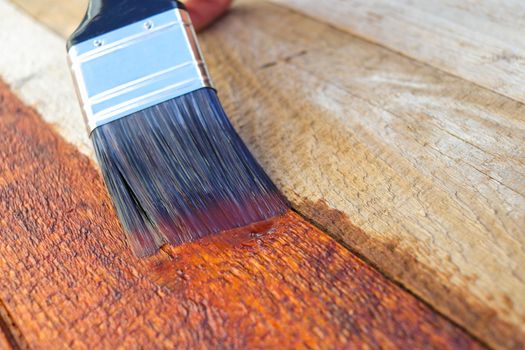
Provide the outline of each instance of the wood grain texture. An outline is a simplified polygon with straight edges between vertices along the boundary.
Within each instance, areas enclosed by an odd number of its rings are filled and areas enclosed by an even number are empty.
[[[13,348],[5,334],[1,333],[0,336],[0,349],[5,350],[9,350],[13,349]]]
[[[30,17],[11,3],[5,0],[0,0],[0,41],[2,45],[2,51],[9,54],[0,54],[0,76],[25,103],[34,107],[45,120],[59,130],[65,139],[76,145],[80,151],[94,157],[94,152],[86,131],[69,70],[65,50],[65,39]],[[57,19],[54,23],[66,27],[69,20],[67,12],[55,11],[58,19],[60,14],[65,14],[61,21]],[[39,1],[31,2],[32,15],[38,17]],[[61,0],[56,7],[60,7]],[[27,2],[26,7],[31,3]]]
[[[10,350],[15,349],[18,343],[17,338],[13,335],[11,331],[13,327],[12,320],[3,303],[0,306],[0,350]]]
[[[236,7],[230,15],[202,36],[206,57],[223,103],[244,140],[299,212],[315,221],[409,289],[495,347],[513,348],[525,346],[525,237],[525,105],[438,70],[279,7],[266,4],[252,4]]]
[[[493,1],[489,0],[471,0],[467,1],[453,0],[343,0],[318,1],[298,0],[273,0],[278,3],[295,9],[408,56],[431,65],[519,101],[525,102],[525,15],[525,2],[518,0]]]
[[[13,2],[40,22],[44,24],[63,37],[67,37],[76,29],[79,24],[81,19],[84,16],[87,5],[87,0],[68,0],[64,1],[50,0],[17,0]]]
[[[222,349],[330,348],[353,349],[372,348],[481,349],[480,345],[418,300],[394,284],[293,212],[271,221],[227,232],[176,248],[166,247],[155,256],[141,260],[134,257],[125,243],[99,174],[87,157],[65,142],[31,110],[21,104],[2,83],[0,90],[0,192],[0,300],[16,322],[11,324],[11,334],[24,336],[23,344],[36,349],[88,348],[129,349],[155,348]]]
[[[201,37],[208,63],[221,97],[237,129],[264,167],[302,214],[312,219],[394,279],[496,348],[516,348],[525,345],[525,273],[520,267],[525,265],[523,228],[525,224],[524,172],[524,105],[500,95],[325,25],[275,6],[248,1]],[[32,89],[38,80],[54,85],[67,75],[67,67],[56,64],[51,71],[40,66],[28,76],[14,79],[26,101],[37,100],[35,105],[63,136],[85,151],[82,124],[70,128],[73,118],[59,111],[72,110],[77,101],[66,98],[57,99],[55,89]],[[25,35],[24,40],[37,46],[43,33],[37,36]],[[21,59],[29,68],[31,53],[19,50]],[[47,108],[46,101],[56,101],[55,109]],[[6,71],[0,55],[0,74]],[[57,39],[45,41],[58,47]]]

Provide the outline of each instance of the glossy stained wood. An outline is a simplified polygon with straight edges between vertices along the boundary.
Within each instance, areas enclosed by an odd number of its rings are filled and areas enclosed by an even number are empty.
[[[228,16],[201,36],[209,67],[222,100],[235,126],[258,159],[301,214],[318,223],[329,233],[366,258],[391,278],[495,348],[519,348],[525,345],[525,271],[524,234],[525,220],[524,173],[525,105],[464,80],[289,10],[256,1],[242,1]],[[17,33],[3,38],[16,60],[0,55],[0,75],[5,75],[17,94],[40,111],[46,121],[52,123],[61,134],[87,155],[90,151],[76,103],[70,88],[61,39],[38,30],[35,25],[10,13],[0,24],[0,33]],[[48,53],[35,61],[34,48]],[[22,69],[14,74],[14,67]]]
[[[0,299],[0,349],[16,349],[22,347],[26,345],[23,340],[23,337],[18,333],[16,333],[16,327],[13,322],[13,319],[6,307]]]
[[[142,260],[133,257],[125,243],[99,175],[89,159],[65,142],[32,111],[22,105],[4,85],[0,85],[0,202],[0,298],[13,320],[7,330],[17,343],[38,349],[77,348],[216,348],[235,349],[258,348],[377,348],[478,349],[482,346],[402,289],[394,285],[323,233],[292,212],[272,221],[225,233],[176,248],[166,247],[155,256]]]

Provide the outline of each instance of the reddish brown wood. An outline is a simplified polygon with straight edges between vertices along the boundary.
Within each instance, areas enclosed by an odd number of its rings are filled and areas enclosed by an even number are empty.
[[[11,322],[11,317],[6,311],[4,307],[0,301],[0,349],[4,350],[11,349],[15,346],[17,346],[17,339],[13,336],[12,331],[13,325]]]
[[[0,349],[12,349],[12,346],[8,339],[7,335],[1,332],[0,333]]]
[[[98,173],[89,160],[64,141],[31,110],[23,106],[2,84],[0,90],[0,249],[0,299],[14,321],[8,326],[20,342],[35,348],[56,349],[66,346],[82,348],[149,348],[153,347],[176,348],[375,348],[478,349],[481,345],[415,298],[394,284],[293,212],[272,221],[224,233],[176,248],[167,247],[151,258],[140,260],[130,254]]]

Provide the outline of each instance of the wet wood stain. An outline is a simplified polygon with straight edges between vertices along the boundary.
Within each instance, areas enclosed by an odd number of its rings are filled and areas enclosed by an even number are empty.
[[[273,220],[226,232],[178,247],[164,246],[158,254],[146,259],[138,259],[132,255],[117,221],[99,174],[91,162],[63,140],[30,109],[24,106],[10,93],[5,85],[0,85],[0,238],[0,299],[13,320],[8,331],[15,341],[35,348],[52,349],[67,347],[84,348],[210,348],[233,349],[258,348],[330,348],[335,349],[376,348],[477,349],[483,347],[466,333],[394,284],[292,211]]]

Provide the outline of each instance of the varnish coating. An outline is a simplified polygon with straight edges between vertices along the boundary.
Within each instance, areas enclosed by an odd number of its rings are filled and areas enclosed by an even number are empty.
[[[1,85],[0,92],[0,192],[0,298],[14,320],[10,333],[21,337],[17,342],[39,349],[76,348],[214,348],[235,349],[258,348],[377,348],[476,349],[482,347],[460,329],[448,322],[412,296],[390,282],[317,229],[292,212],[271,222],[229,232],[176,248],[166,247],[157,255],[145,260],[135,259],[125,243],[99,175],[89,160],[64,141]]]
[[[525,142],[525,105],[479,86],[484,82],[474,79],[476,84],[443,72],[444,65],[434,64],[438,69],[402,55],[332,27],[336,19],[349,21],[368,30],[387,28],[385,32],[400,42],[406,37],[398,31],[416,28],[415,34],[425,32],[418,24],[429,27],[437,35],[452,22],[440,18],[459,18],[462,24],[516,43],[525,37],[511,34],[521,30],[519,9],[488,1],[416,1],[403,14],[414,14],[418,5],[444,7],[437,16],[418,16],[409,25],[384,26],[404,18],[369,14],[370,5],[390,14],[393,6],[381,6],[384,1],[366,2],[365,7],[355,8],[356,1],[339,2],[350,12],[331,11],[331,2],[301,1],[302,9],[326,10],[334,21],[329,25],[283,8],[250,0],[238,1],[228,16],[201,35],[201,41],[221,99],[235,125],[254,154],[302,215],[310,218],[388,275],[444,314],[495,348],[524,348],[525,339],[525,261],[525,195]],[[0,56],[0,73],[26,103],[35,107],[64,137],[86,155],[91,153],[63,53],[64,41],[10,5],[7,0],[0,0],[2,42],[10,54]],[[418,49],[428,45],[441,45],[436,49],[423,52],[454,60],[474,59],[483,66],[454,64],[454,69],[474,68],[476,78],[494,77],[507,83],[517,82],[522,87],[514,56],[474,38],[466,40],[482,49],[480,54],[465,54],[463,47],[451,54],[455,46],[420,35],[405,41]],[[83,0],[13,0],[56,31],[69,34],[84,12]],[[502,66],[512,68],[504,75],[494,70],[493,58]],[[368,16],[369,22],[353,21],[347,14]],[[502,22],[511,31],[497,29]],[[47,52],[37,58],[33,52]],[[505,1],[515,5],[519,0]]]

